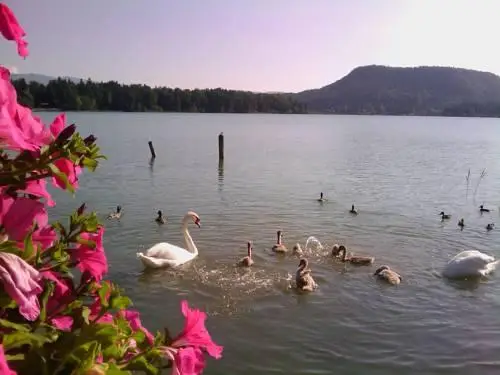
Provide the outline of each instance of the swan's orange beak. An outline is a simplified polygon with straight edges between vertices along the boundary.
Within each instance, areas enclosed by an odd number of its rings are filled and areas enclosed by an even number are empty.
[[[201,223],[199,219],[195,221],[195,224],[199,227],[197,228],[201,228]]]

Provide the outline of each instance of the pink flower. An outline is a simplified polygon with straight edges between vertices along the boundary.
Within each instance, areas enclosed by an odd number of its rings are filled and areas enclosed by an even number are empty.
[[[173,340],[171,347],[175,348],[188,347],[192,347],[206,350],[209,355],[217,359],[221,358],[223,347],[218,345],[213,342],[205,326],[206,314],[198,309],[190,309],[186,300],[181,301],[181,310],[186,319],[184,328],[180,334]]]
[[[39,201],[23,197],[13,198],[2,194],[0,197],[0,223],[4,228],[10,240],[22,241],[35,220],[39,227],[46,227],[48,220],[47,213],[43,204]],[[0,189],[0,195],[2,192]]]
[[[103,241],[104,227],[100,226],[96,233],[83,233],[79,236],[85,240],[94,241],[96,245],[94,249],[84,244],[80,244],[77,248],[73,250],[71,254],[74,261],[78,262],[77,266],[83,274],[82,277],[88,278],[88,276],[93,277],[96,281],[100,281],[105,273],[107,273],[108,268],[107,261],[102,242]]]
[[[9,367],[6,359],[5,356],[3,345],[0,344],[0,374],[5,375],[16,375],[16,372],[10,369]]]
[[[28,44],[23,38],[26,34],[23,28],[21,27],[12,11],[4,4],[0,2],[0,33],[8,40],[14,41],[17,43],[18,53],[21,57],[27,57],[28,53],[27,46]]]
[[[57,116],[54,119],[50,126],[50,130],[52,135],[55,139],[64,128],[65,127],[66,117],[65,113],[62,113]]]
[[[190,347],[179,349],[173,356],[169,356],[172,360],[172,375],[197,375],[202,374],[205,366],[205,361],[203,353],[201,349]]]
[[[70,185],[74,188],[78,188],[78,177],[82,171],[81,167],[74,164],[71,160],[64,158],[56,160],[53,164],[59,169],[60,173],[61,172],[65,175]],[[66,189],[66,184],[59,176],[53,176],[53,185],[62,189]]]
[[[43,250],[47,249],[52,246],[57,238],[57,234],[55,230],[50,226],[46,226],[33,232],[32,239],[35,244],[37,243],[41,244]]]
[[[134,332],[138,331],[142,331],[145,335],[148,342],[151,346],[154,342],[154,337],[147,329],[143,327],[141,322],[140,317],[138,312],[133,310],[123,310],[118,313],[122,316],[122,317],[129,321],[130,326]]]
[[[38,180],[28,181],[26,184],[26,188],[18,191],[25,194],[30,194],[40,198],[45,198],[48,207],[54,207],[55,203],[52,199],[51,195],[48,192],[46,188],[46,181],[43,179]]]
[[[41,276],[39,272],[23,260],[14,254],[6,253],[0,253],[0,280],[5,290],[11,298],[17,302],[20,314],[28,320],[33,321],[39,316],[40,312],[39,302],[37,297],[43,290],[39,283]]]
[[[56,161],[54,164],[61,172],[65,174],[69,182],[74,188],[78,188],[78,177],[82,171],[81,167],[76,165],[69,159],[64,158]],[[55,140],[64,129],[65,129],[66,117],[64,113],[62,113],[55,118],[50,126],[50,130],[52,135]],[[60,178],[58,176],[54,176],[53,180],[53,184],[57,187],[62,189],[66,189],[66,185],[64,181]]]
[[[45,271],[40,272],[44,278],[52,281],[56,284],[53,292],[48,301],[47,306],[47,310],[49,314],[53,314],[54,310],[58,308],[64,300],[72,295],[72,290],[73,286],[71,280],[61,278],[60,275],[53,271],[49,270]],[[52,324],[57,328],[61,330],[67,331],[71,330],[73,323],[73,318],[69,316],[64,316],[60,315],[51,319]]]
[[[41,145],[46,144],[50,141],[50,131],[45,128],[40,118],[33,116],[31,110],[18,104],[16,91],[10,80],[10,71],[4,67],[0,67],[0,138],[5,147],[14,150],[26,150],[35,151],[39,149]]]

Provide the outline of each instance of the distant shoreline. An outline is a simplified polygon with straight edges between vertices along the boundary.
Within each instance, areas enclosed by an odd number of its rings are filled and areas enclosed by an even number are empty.
[[[372,114],[362,113],[325,113],[321,112],[299,113],[289,113],[267,112],[201,112],[179,111],[130,111],[108,110],[81,110],[67,109],[67,110],[55,108],[32,108],[32,112],[67,112],[90,113],[139,113],[162,114],[210,114],[252,115],[260,114],[279,115],[311,115],[334,116],[376,116],[399,117],[427,117],[450,118],[479,118],[498,119],[500,116],[486,116],[456,115],[434,114],[386,114],[376,113]]]

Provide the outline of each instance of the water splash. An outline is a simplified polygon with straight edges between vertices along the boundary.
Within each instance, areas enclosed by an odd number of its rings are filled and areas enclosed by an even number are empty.
[[[307,238],[305,246],[305,249],[304,249],[306,253],[311,253],[316,254],[321,252],[325,249],[324,248],[320,241],[315,237],[311,236]]]

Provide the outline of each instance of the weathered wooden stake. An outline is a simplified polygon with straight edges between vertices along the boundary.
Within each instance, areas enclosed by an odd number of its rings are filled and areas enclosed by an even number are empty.
[[[149,141],[148,143],[150,150],[152,158],[152,159],[156,158],[156,155],[152,141]]]
[[[218,137],[218,141],[219,157],[219,161],[225,160],[224,159],[224,136],[222,132],[221,132]]]

